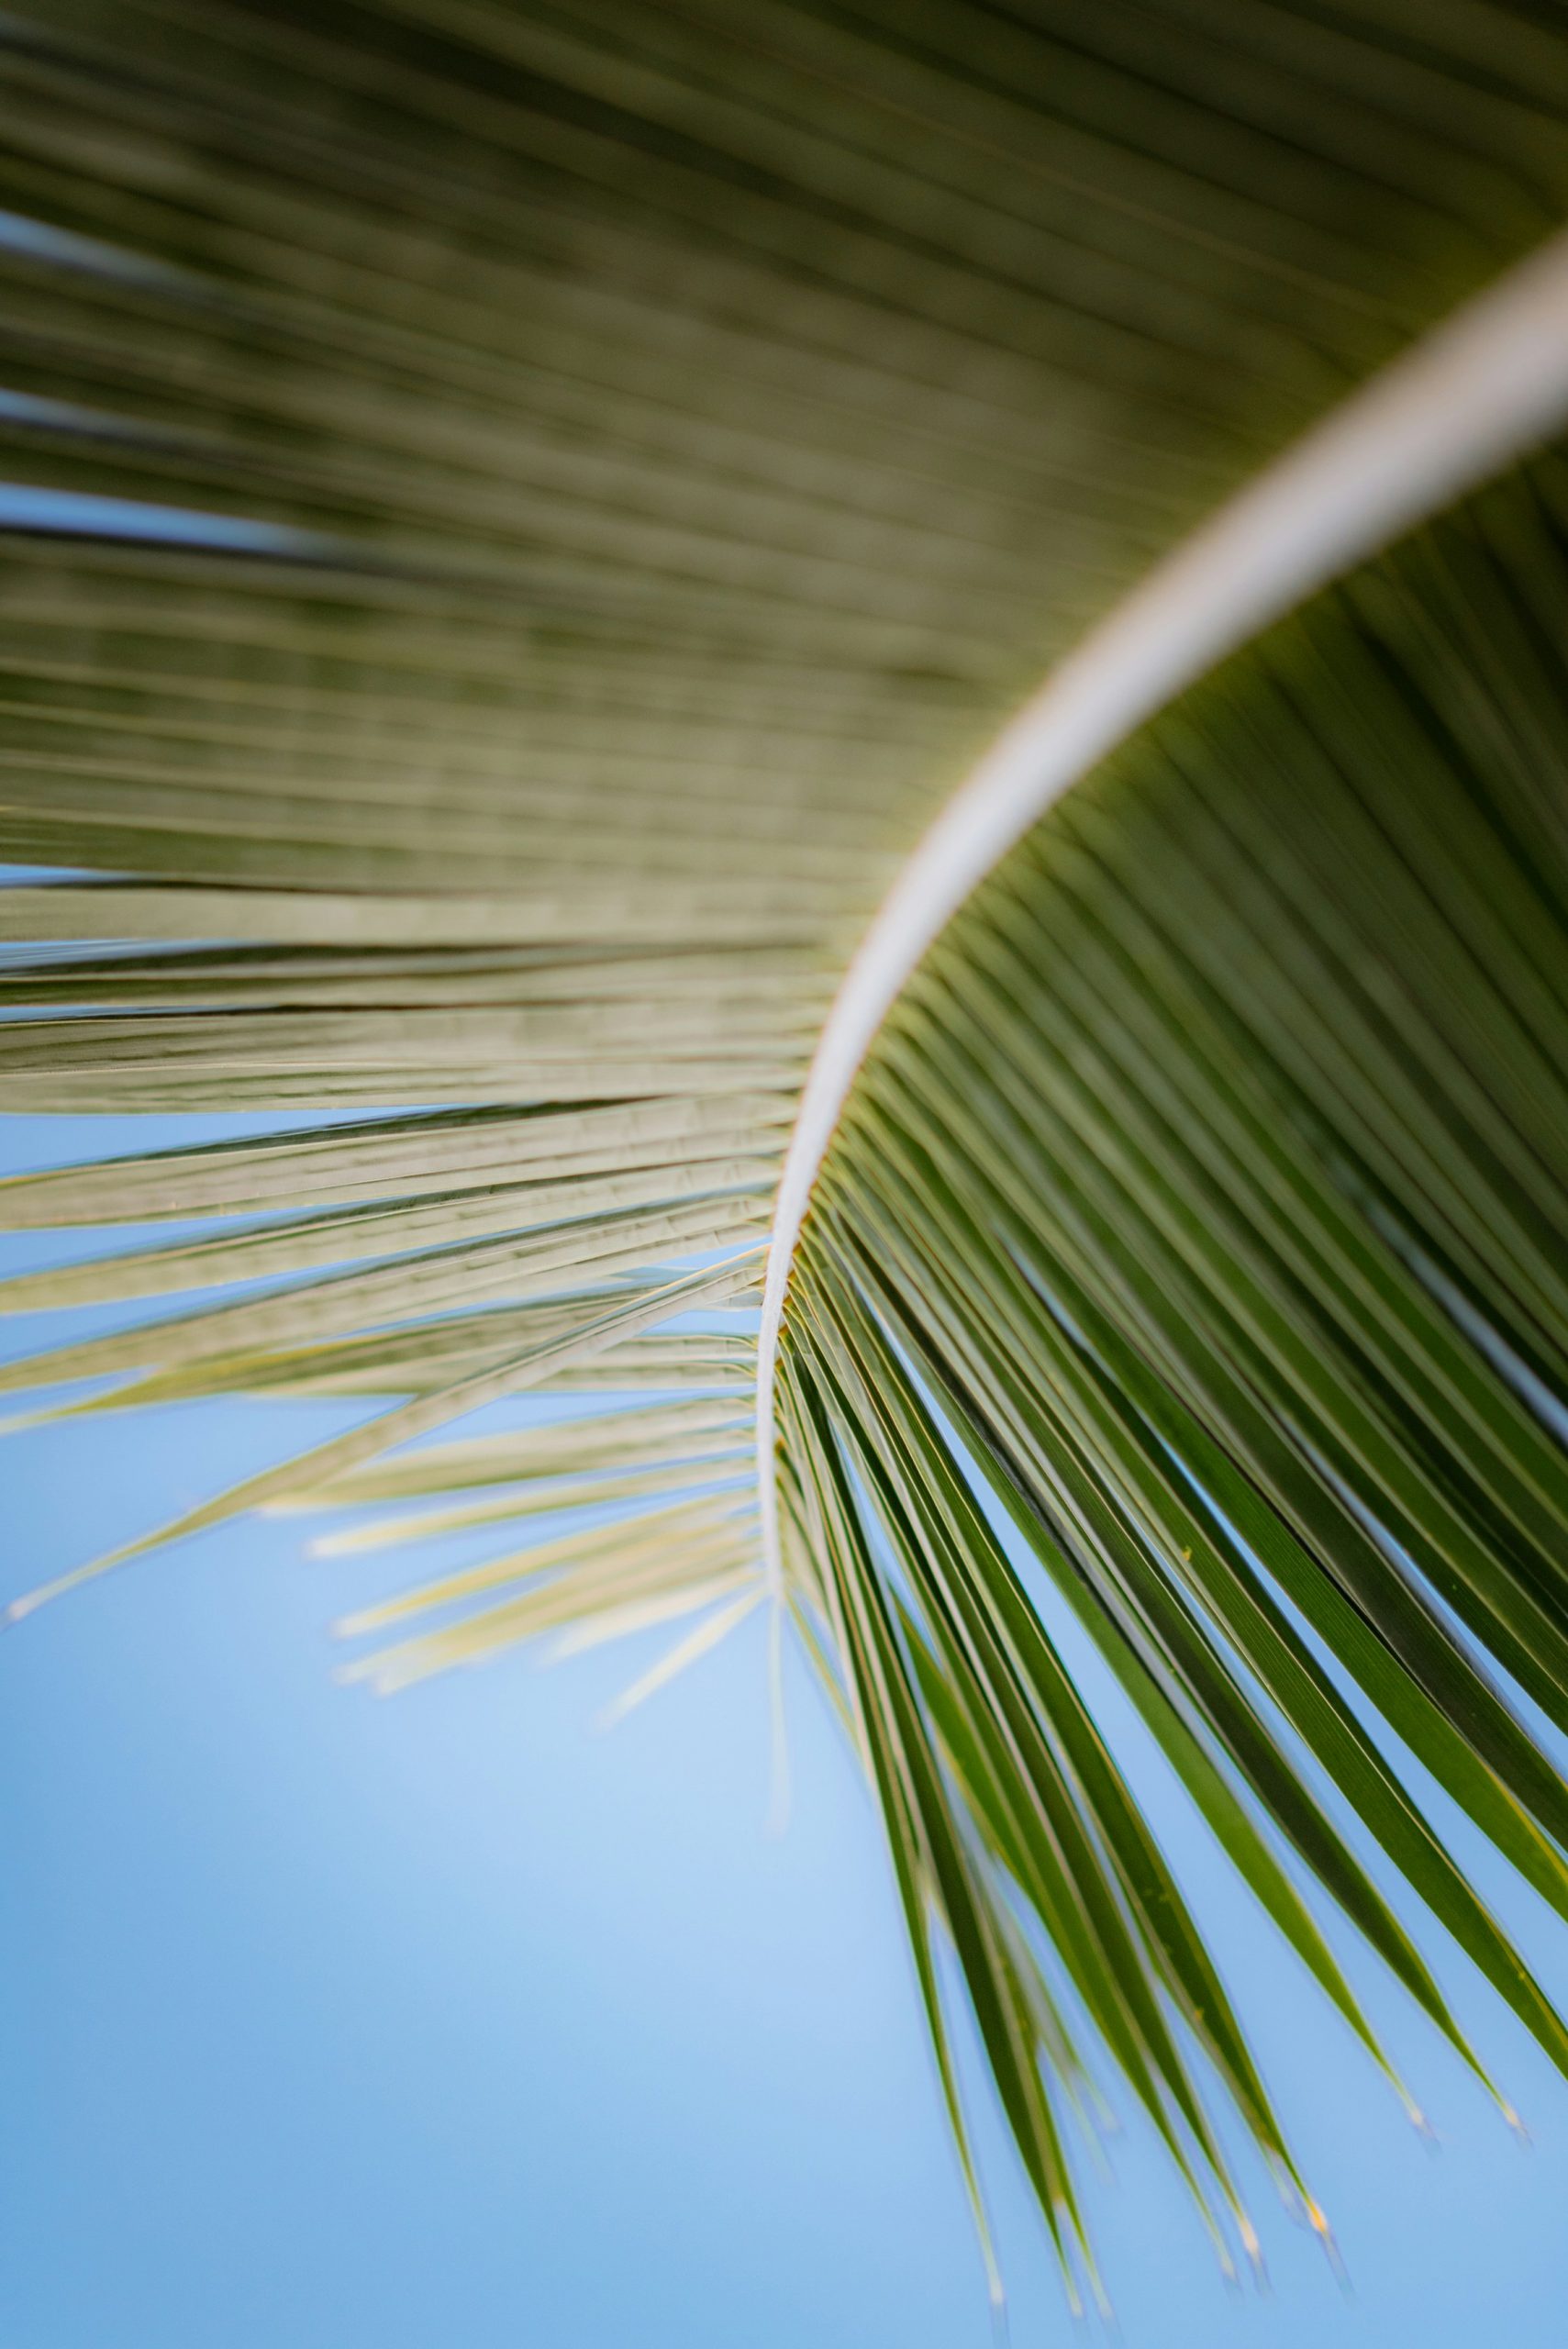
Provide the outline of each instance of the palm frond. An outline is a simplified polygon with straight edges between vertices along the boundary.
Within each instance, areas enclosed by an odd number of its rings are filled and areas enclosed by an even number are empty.
[[[1493,1657],[1558,1730],[1568,1723],[1562,1248],[1568,1186],[1568,869],[1562,829],[1561,743],[1568,737],[1566,473],[1546,460],[1301,611],[1173,706],[1040,826],[948,929],[897,1007],[850,1098],[797,1258],[783,1346],[786,1497],[798,1542],[833,1553],[814,1600],[845,1653],[844,1609],[904,1599],[883,1668],[901,1675],[906,1721],[862,1683],[862,1735],[926,1743],[1001,1881],[993,1898],[1024,1898],[1061,1959],[1064,1895],[1035,1854],[1061,1803],[1040,1744],[1065,1742],[1072,1699],[1020,1575],[971,1488],[977,1472],[1109,1664],[1241,1872],[1359,2032],[1365,2026],[1235,1798],[1240,1790],[1462,2052],[1469,2053],[1429,1974],[1313,1791],[1326,1780],[1559,2066],[1568,2071],[1568,2030],[1342,1692],[1331,1662],[1544,1899],[1568,1919],[1568,1789],[1485,1660]],[[1074,1795],[1093,1820],[1076,1899],[1131,1909],[1135,1941],[1092,1962],[1123,1983],[1142,1967],[1205,2047],[1256,2136],[1280,2153],[1218,1987],[1182,1976],[1169,1891],[1152,1901],[1096,1807],[1095,1772],[1078,1764]],[[962,1953],[998,1996],[997,1961],[978,1944]],[[948,1892],[929,1853],[927,1895],[945,1911]],[[1151,2088],[1095,2017],[1136,2092]]]
[[[370,1417],[64,1581],[251,1508],[393,1510],[325,1537],[337,1549],[498,1525],[516,1545],[350,1618],[353,1676],[390,1689],[529,1639],[675,1629],[636,1699],[773,1597],[787,1608],[859,1751],[883,1818],[951,2119],[967,2145],[943,1947],[955,1958],[1015,2141],[1069,2277],[1098,2293],[1073,2145],[1098,2059],[1149,2116],[1220,2242],[1256,2243],[1205,2093],[1216,2083],[1287,2189],[1321,2223],[1195,1919],[1047,1626],[1064,1607],[1087,1631],[1237,1871],[1376,2063],[1389,2066],[1299,1885],[1335,1903],[1467,2062],[1477,2058],[1363,1855],[1374,1842],[1561,2065],[1565,2027],[1365,1723],[1369,1707],[1546,1900],[1568,1917],[1568,1793],[1528,1720],[1567,1711],[1567,952],[1568,473],[1541,456],[1212,664],[1303,594],[1512,459],[1564,407],[1560,350],[1488,295],[1568,212],[1568,36],[1509,6],[979,6],[979,1],[71,0],[0,28],[12,134],[0,167],[0,852],[34,876],[0,889],[0,1079],[13,1111],[307,1113],[289,1130],[20,1175],[0,1185],[0,1226],[17,1232],[127,1226],[123,1246],[0,1283],[0,1313],[154,1305],[0,1365],[23,1420],[238,1394],[377,1402]],[[1455,467],[1336,478],[1337,509],[1374,508],[1111,726],[1119,745],[970,893],[1006,839],[952,876],[953,918],[880,1007],[787,1215],[802,1089],[845,970],[924,835],[1023,697],[1192,530],[1461,304],[1513,405]],[[587,1403],[545,1425],[429,1440],[474,1408],[530,1390]]]

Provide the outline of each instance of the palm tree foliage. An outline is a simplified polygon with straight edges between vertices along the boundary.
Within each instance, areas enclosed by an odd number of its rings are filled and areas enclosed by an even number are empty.
[[[1568,478],[1557,462],[1536,468],[1317,601],[1187,695],[1042,822],[947,930],[884,1030],[823,1172],[786,1328],[784,1410],[796,1581],[826,1622],[907,1870],[912,1931],[926,1930],[917,1884],[934,1881],[1041,2196],[1061,2197],[1048,2093],[1001,1912],[1021,1901],[1144,2101],[1199,2125],[1161,2005],[1181,2014],[1266,2148],[1286,2158],[1223,1990],[962,1467],[975,1461],[1061,1597],[1084,1622],[1236,1866],[1358,2033],[1369,2036],[1353,1998],[1257,1823],[1265,1819],[1457,2047],[1465,2045],[1426,1965],[1318,1798],[1326,1780],[1560,2066],[1568,2066],[1568,2032],[1341,1691],[1348,1681],[1560,1915],[1568,1916],[1568,1790],[1481,1660],[1489,1652],[1558,1729],[1568,1724],[1562,1276],[1568,1130],[1568,882],[1560,758],[1568,716]],[[1103,2009],[1107,1974],[1129,1995],[1114,2019]]]
[[[0,31],[12,126],[0,170],[6,462],[0,852],[39,877],[0,891],[0,1067],[11,1109],[318,1113],[272,1134],[15,1177],[0,1192],[9,1229],[136,1225],[134,1241],[0,1286],[7,1311],[175,1300],[0,1370],[73,1416],[228,1393],[350,1398],[368,1416],[83,1573],[245,1508],[392,1508],[327,1547],[495,1526],[504,1548],[353,1619],[361,1674],[390,1687],[529,1637],[678,1626],[651,1686],[762,1598],[750,1418],[755,1295],[795,1097],[846,959],[920,831],[1024,691],[1184,532],[1302,429],[1557,225],[1568,205],[1568,36],[1508,6],[1027,0],[66,0]],[[1062,1607],[1079,1620],[1243,1879],[1377,2062],[1386,2063],[1302,1889],[1326,1896],[1473,2064],[1436,1979],[1368,1871],[1370,1840],[1564,2069],[1565,2028],[1364,1722],[1370,1708],[1552,1908],[1568,1915],[1568,1795],[1525,1716],[1565,1721],[1568,1144],[1567,473],[1544,455],[1311,601],[1142,727],[1003,862],[927,954],[862,1069],[818,1179],[786,1302],[776,1422],[787,1603],[862,1754],[883,1818],[953,2123],[963,2137],[940,1951],[951,1944],[1010,2127],[1066,2266],[1092,2274],[1071,2143],[1096,2060],[1148,2113],[1217,2229],[1244,2217],[1205,2096],[1217,2084],[1293,2194],[1305,2189],[1202,1933],[1047,1626]],[[527,1388],[594,1401],[547,1424],[416,1442]]]

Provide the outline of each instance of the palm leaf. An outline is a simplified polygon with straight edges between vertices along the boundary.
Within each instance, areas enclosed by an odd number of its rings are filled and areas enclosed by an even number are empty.
[[[942,1951],[954,1959],[1013,2137],[1067,2273],[1098,2292],[1073,2149],[1097,2062],[1147,2114],[1220,2243],[1255,2247],[1209,2092],[1322,2226],[1195,1920],[1049,1629],[1064,1608],[1089,1635],[1240,1876],[1377,2064],[1385,2058],[1300,1886],[1335,1906],[1477,2071],[1436,1976],[1368,1873],[1373,1843],[1563,2069],[1568,2032],[1367,1724],[1375,1714],[1544,1899],[1568,1916],[1568,1793],[1529,1721],[1568,1716],[1568,1107],[1567,471],[1544,443],[1568,416],[1559,225],[1568,206],[1568,39],[1512,7],[979,6],[978,0],[682,0],[69,1],[0,31],[16,130],[0,168],[6,641],[0,658],[0,852],[34,875],[0,891],[0,1070],[14,1110],[291,1113],[284,1130],[17,1176],[0,1186],[7,1229],[130,1228],[123,1246],[0,1284],[0,1311],[156,1304],[0,1366],[27,1419],[237,1394],[379,1400],[372,1416],[63,1581],[255,1507],[394,1509],[327,1536],[328,1549],[495,1526],[513,1545],[350,1619],[351,1676],[390,1689],[526,1640],[676,1628],[629,1698],[651,1692],[768,1597],[820,1669],[879,1805],[946,2100],[975,2202]],[[524,1429],[428,1439],[525,1389],[592,1402]]]

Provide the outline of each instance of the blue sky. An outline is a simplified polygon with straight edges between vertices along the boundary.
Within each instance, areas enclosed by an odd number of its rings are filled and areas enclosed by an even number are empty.
[[[607,1737],[590,1720],[656,1650],[627,1646],[545,1671],[526,1654],[382,1702],[332,1685],[328,1620],[389,1584],[387,1559],[309,1560],[297,1520],[223,1529],[50,1608],[0,1642],[3,1865],[11,1988],[0,2010],[0,2335],[8,2349],[986,2349],[994,2336],[872,1815],[838,1735],[800,1671],[790,1674],[795,1815],[782,1841],[767,1837],[763,1643],[757,1621]],[[1436,2349],[1495,2338],[1516,2349],[1561,2349],[1568,2280],[1568,2090],[1433,1932],[1440,1973],[1533,2133],[1522,2150],[1430,2032],[1340,1934],[1338,1943],[1440,2134],[1425,2148],[1135,1742],[1133,1760],[1161,1830],[1199,1901],[1347,2261],[1350,2290],[1252,2176],[1272,2288],[1228,2292],[1181,2195],[1136,2127],[1113,2146],[1114,2176],[1091,2191],[1095,2232],[1126,2349]],[[6,1438],[7,1583],[19,1590],[326,1429],[317,1411],[228,1402]],[[1056,2278],[995,2128],[980,2128],[1019,2344],[1067,2332]],[[123,1121],[6,1119],[0,1144],[13,1167],[142,1141]],[[1564,1937],[1494,1862],[1455,1835],[1551,1987],[1568,1994]]]

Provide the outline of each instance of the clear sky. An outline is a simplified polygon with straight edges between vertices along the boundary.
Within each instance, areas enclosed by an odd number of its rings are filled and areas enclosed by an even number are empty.
[[[332,1685],[329,1618],[395,1582],[398,1559],[307,1560],[299,1520],[223,1529],[50,1608],[0,1642],[1,1869],[10,1987],[0,2011],[0,2340],[6,2349],[987,2349],[994,2336],[873,1818],[852,1765],[802,1671],[790,1679],[795,1816],[782,1841],[767,1835],[763,1643],[756,1621],[607,1737],[589,1722],[658,1647],[629,1644],[546,1671],[525,1653],[384,1702]],[[1440,2143],[1426,2148],[1142,1754],[1133,1755],[1162,1833],[1195,1893],[1350,2267],[1350,2290],[1250,2175],[1273,2277],[1267,2294],[1225,2289],[1200,2232],[1141,2131],[1118,2141],[1092,2211],[1125,2349],[1560,2349],[1568,2334],[1568,2091],[1434,1931],[1428,1945],[1535,2140],[1521,2150],[1462,2070],[1340,1932],[1336,1942],[1431,2115]],[[318,1411],[227,1402],[4,1439],[7,1586],[23,1588],[327,1429]],[[1053,2271],[995,2128],[980,2132],[1019,2345],[1070,2334]],[[0,1119],[8,1166],[146,1143],[125,1121]],[[1483,1853],[1474,1865],[1558,1997],[1568,1998],[1568,1941]],[[64,1243],[9,1241],[6,1266],[72,1252]],[[16,1322],[4,1334],[17,1349],[47,1334]]]

